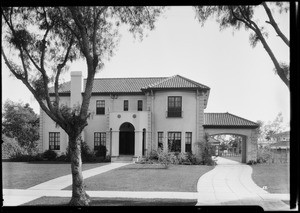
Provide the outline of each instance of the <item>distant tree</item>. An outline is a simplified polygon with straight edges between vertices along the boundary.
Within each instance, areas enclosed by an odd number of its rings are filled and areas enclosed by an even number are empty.
[[[219,148],[221,151],[229,149],[228,148],[228,144],[225,142],[221,142]]]
[[[39,138],[39,117],[28,104],[17,103],[7,100],[4,104],[3,112],[2,117],[2,133],[11,138],[15,138],[21,147],[26,148],[24,149],[30,150],[36,147],[37,143],[36,143]]]
[[[88,205],[90,201],[89,197],[85,191],[83,182],[82,171],[81,147],[80,135],[84,128],[88,125],[87,120],[90,115],[88,111],[96,71],[100,71],[103,67],[105,62],[113,55],[119,40],[119,28],[122,23],[129,25],[129,31],[135,35],[143,36],[144,29],[154,29],[154,23],[162,11],[162,7],[128,7],[91,6],[87,7],[2,7],[3,39],[5,45],[1,45],[1,52],[5,63],[11,72],[17,79],[21,80],[34,96],[43,111],[68,134],[71,158],[72,184],[72,197],[69,205]],[[60,104],[59,89],[59,85],[62,83],[60,77],[62,73],[67,71],[69,63],[80,58],[85,59],[87,70],[87,78],[84,91],[82,97],[82,102],[77,106],[68,106]],[[49,91],[50,86],[54,86],[55,98],[50,98]],[[6,49],[10,47],[10,51]],[[10,57],[6,54],[10,53]]]
[[[260,129],[261,138],[268,140],[268,141],[272,139],[274,135],[275,134],[279,133],[283,131],[284,131],[285,127],[283,123],[283,117],[281,112],[279,112],[276,117],[273,121],[269,121],[267,124],[263,124]]]
[[[234,6],[232,5],[228,6],[224,5],[220,6],[195,6],[196,15],[198,19],[203,26],[206,20],[211,16],[215,15],[217,21],[220,25],[220,29],[224,29],[230,27],[238,31],[243,25],[247,31],[249,29],[252,31],[249,38],[251,47],[255,47],[259,41],[260,41],[271,59],[275,67],[275,71],[288,88],[290,88],[290,70],[289,63],[281,62],[277,59],[272,50],[266,39],[268,37],[268,33],[266,30],[266,26],[259,26],[258,22],[255,18],[255,9],[259,7],[263,7],[268,18],[269,19],[264,22],[268,24],[273,28],[277,35],[286,45],[289,49],[290,45],[289,40],[283,33],[274,19],[273,15],[274,11],[272,7],[270,10],[271,5],[275,6],[278,12],[280,13],[289,11],[289,2],[263,2],[259,5],[240,5]]]

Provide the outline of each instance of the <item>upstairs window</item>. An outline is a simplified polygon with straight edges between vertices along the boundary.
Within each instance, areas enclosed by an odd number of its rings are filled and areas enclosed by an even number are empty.
[[[185,152],[190,152],[190,153],[192,152],[191,148],[192,140],[192,132],[186,132],[185,139]]]
[[[97,100],[96,103],[96,114],[98,115],[102,115],[100,114],[104,115],[105,113],[105,101],[103,100]]]
[[[128,111],[128,100],[124,100],[124,111]]]
[[[60,150],[60,132],[49,132],[49,150]]]
[[[168,109],[167,116],[170,117],[181,117],[182,115],[182,97],[180,96],[169,96],[168,99]]]
[[[138,111],[142,111],[143,105],[143,101],[142,100],[138,100]]]

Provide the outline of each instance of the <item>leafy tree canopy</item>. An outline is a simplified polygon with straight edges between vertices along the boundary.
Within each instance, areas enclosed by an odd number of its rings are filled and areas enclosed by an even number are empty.
[[[7,137],[14,138],[18,141],[19,145],[25,148],[34,148],[39,137],[39,117],[33,110],[28,103],[24,104],[19,102],[20,103],[16,103],[8,100],[4,103],[4,109],[2,117],[2,131]]]

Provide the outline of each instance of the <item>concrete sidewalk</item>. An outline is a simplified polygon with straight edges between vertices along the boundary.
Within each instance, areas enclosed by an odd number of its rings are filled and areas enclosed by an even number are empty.
[[[238,162],[229,160],[224,158],[218,157],[217,160],[217,166],[212,170],[200,177],[198,181],[197,188],[198,194],[199,192],[197,205],[257,205],[261,206],[265,210],[289,210],[289,206],[280,200],[289,200],[289,194],[271,194],[261,188],[254,183],[251,176],[252,172],[252,167]]]
[[[151,191],[147,192],[143,191],[86,191],[90,197],[109,198],[139,198],[150,199],[154,198],[167,199],[178,199],[197,200],[198,194],[197,192],[155,192]],[[47,190],[43,189],[39,190],[9,189],[4,189],[3,192],[5,195],[5,206],[14,206],[23,204],[44,196],[59,197],[70,197],[71,199],[72,191],[70,190]]]
[[[34,186],[27,189],[34,190],[44,190],[42,189],[51,190],[61,190],[71,185],[72,185],[72,175],[70,174],[54,179],[50,180],[40,184]],[[110,163],[110,164],[91,169],[83,171],[82,173],[84,179],[112,170],[117,168],[131,164],[132,163]]]

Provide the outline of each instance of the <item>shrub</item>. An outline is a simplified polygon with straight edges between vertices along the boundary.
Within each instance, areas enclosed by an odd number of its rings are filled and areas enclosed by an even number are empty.
[[[254,160],[249,160],[247,163],[247,165],[255,165],[257,162]]]
[[[43,159],[42,154],[34,154],[36,155],[29,154],[23,154],[19,153],[13,156],[11,156],[10,160],[14,162],[23,162],[38,161],[42,161]]]
[[[151,151],[148,158],[151,160],[158,160],[159,156],[159,152],[163,152],[162,151],[160,148],[158,151],[154,150],[151,150]]]
[[[47,150],[42,154],[43,158],[44,158],[50,161],[55,160],[57,157],[57,153],[55,151],[51,150]]]
[[[213,150],[213,146],[208,142],[208,140],[203,141],[205,142],[198,142],[198,145],[200,149],[201,164],[204,165],[215,165],[215,161],[212,158],[213,154],[214,154]]]
[[[259,148],[257,154],[257,163],[264,163],[271,162],[272,160],[272,154],[268,148]]]
[[[15,156],[22,154],[27,154],[27,151],[19,145],[17,141],[13,138],[10,138],[4,135],[2,135],[2,142],[3,140],[2,147],[2,159],[10,159]]]
[[[97,149],[95,153],[96,157],[104,157],[105,158],[106,157],[106,153],[107,151],[106,146],[100,145],[98,149]]]
[[[165,168],[168,168],[170,163],[171,163],[170,154],[166,152],[161,151],[159,152],[158,153],[158,162],[163,165],[164,165]]]

